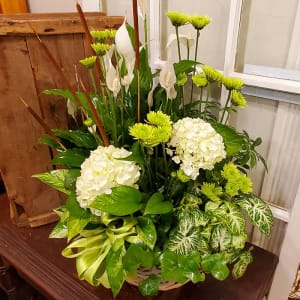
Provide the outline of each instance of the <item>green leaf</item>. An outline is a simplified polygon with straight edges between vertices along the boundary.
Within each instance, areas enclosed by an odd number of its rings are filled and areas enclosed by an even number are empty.
[[[108,195],[104,194],[97,196],[95,200],[88,206],[102,211],[107,212],[116,216],[123,216],[131,214],[141,209],[142,205],[142,194],[136,189],[132,187],[128,186],[121,186],[123,185],[112,188],[112,193]]]
[[[67,232],[68,241],[69,241],[74,237],[80,233],[86,226],[89,222],[90,220],[90,216],[86,217],[77,217],[70,215],[67,222]]]
[[[231,202],[224,202],[221,206],[214,211],[214,216],[216,216],[220,222],[221,222],[226,225],[229,230],[231,233],[236,235],[240,234],[245,231],[245,220],[243,215],[238,205],[235,204]]]
[[[44,183],[59,191],[63,192],[63,193],[67,194],[71,193],[65,187],[64,183],[66,175],[67,175],[68,171],[67,169],[61,169],[57,170],[53,170],[49,172],[42,173],[33,175],[32,177],[37,178],[43,182]]]
[[[232,274],[235,279],[237,279],[243,276],[245,273],[248,266],[253,260],[253,258],[250,251],[245,251],[240,255],[239,259],[234,265],[232,270]]]
[[[52,129],[52,132],[58,137],[67,140],[75,145],[80,148],[94,149],[97,148],[97,143],[94,137],[91,133],[87,132],[84,132],[80,130],[70,130]]]
[[[227,155],[231,156],[237,153],[242,149],[243,143],[244,141],[242,136],[238,133],[237,133],[235,129],[226,125],[215,122],[211,123],[212,126],[216,131],[218,133],[222,136],[224,144],[225,144]]]
[[[52,95],[61,96],[67,99],[72,98],[72,95],[70,91],[69,90],[57,89],[46,89],[48,90],[44,90],[43,93],[48,95]]]
[[[183,283],[189,279],[195,278],[199,278],[197,273],[199,273],[200,263],[200,254],[196,252],[190,255],[177,255],[176,253],[169,251],[164,251],[160,258],[161,260],[161,275],[162,279],[167,280],[173,280],[178,282]]]
[[[187,60],[182,60],[179,62],[174,64],[174,68],[176,76],[177,75],[183,73],[189,73],[193,71],[195,66],[195,61]]]
[[[154,247],[157,239],[157,235],[155,226],[152,221],[149,217],[138,217],[138,221],[137,232],[140,239],[141,239],[152,251]]]
[[[226,264],[226,262],[221,253],[213,253],[215,254],[208,255],[202,260],[201,264],[204,271],[209,273],[215,278],[218,280],[225,280],[228,276],[230,273],[230,271]]]
[[[71,193],[68,198],[64,206],[65,210],[66,208],[69,213],[69,216],[67,221],[68,235],[68,240],[72,239],[72,238],[78,234],[84,229],[91,219],[92,215],[86,210],[80,207],[79,203],[77,202],[75,193]]]
[[[76,181],[78,177],[80,174],[80,169],[70,169],[67,173],[65,177],[64,184],[67,189],[73,189],[75,186]]]
[[[48,134],[44,134],[39,140],[40,145],[41,144],[44,144],[49,146],[53,149],[55,149],[62,150],[61,146],[49,135]]]
[[[164,201],[163,196],[160,192],[156,192],[151,196],[146,205],[145,211],[144,213],[145,215],[150,214],[165,214],[170,212],[173,210],[173,206],[171,202],[167,201]]]
[[[230,248],[231,246],[231,235],[226,227],[222,225],[218,225],[214,226],[211,237],[210,244],[213,250],[216,251],[224,251]]]
[[[66,222],[59,221],[52,230],[49,236],[49,238],[67,238],[68,234],[68,231]]]
[[[117,239],[112,246],[112,247],[108,253],[106,259],[106,270],[110,286],[113,293],[114,297],[118,294],[125,280],[125,273],[122,262],[122,254],[125,249],[124,244],[124,240],[122,239]]]
[[[146,268],[150,268],[153,266],[154,262],[154,257],[153,252],[147,251],[143,249],[141,244],[131,244],[127,250],[124,256],[123,261],[123,265],[126,271],[130,273],[132,273],[136,272],[136,270],[142,266]]]
[[[89,151],[83,149],[79,149],[75,148],[73,149],[69,149],[65,151],[58,154],[51,162],[52,164],[59,165],[64,165],[72,167],[80,167],[81,165],[89,155]]]
[[[158,295],[158,290],[160,281],[159,277],[153,274],[151,274],[144,280],[139,284],[139,290],[143,296]]]
[[[256,196],[252,194],[248,194],[250,195],[245,195],[244,197],[237,200],[236,204],[243,208],[248,214],[253,224],[258,227],[259,230],[263,233],[267,235],[271,234],[271,230],[273,225],[273,216],[272,212],[270,208],[263,200]]]

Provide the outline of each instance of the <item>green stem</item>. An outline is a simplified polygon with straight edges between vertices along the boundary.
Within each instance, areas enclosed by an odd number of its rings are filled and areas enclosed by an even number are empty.
[[[196,69],[196,64],[198,53],[198,49],[200,34],[200,29],[197,29],[196,42],[195,48],[194,65],[193,75],[195,75]],[[190,102],[192,103],[193,99],[193,92],[194,86],[192,83],[190,98]]]
[[[111,96],[110,95],[109,100],[111,109],[112,117],[113,121],[114,119],[113,125],[112,132],[113,130],[113,135],[114,145],[116,146],[118,145],[117,130],[117,121],[115,107],[115,102],[113,97]]]
[[[146,155],[145,148],[141,143],[141,148],[144,158],[145,162],[145,166],[147,174],[147,176],[149,181],[149,185],[148,187],[150,191],[152,187],[152,176],[150,162],[149,157]]]
[[[97,91],[97,89],[95,79],[94,72],[92,68],[89,69],[89,73],[91,80],[92,84],[95,94]]]
[[[227,98],[225,105],[223,109],[223,112],[222,114],[221,121],[219,122],[223,123],[223,121],[225,114],[227,108],[231,97],[231,90],[229,90]]]
[[[207,117],[208,105],[209,99],[211,92],[211,86],[209,81],[208,80],[207,91],[205,104],[204,111],[204,118],[206,121]]]
[[[166,151],[165,143],[162,143],[163,158],[165,170],[165,174],[168,175],[168,164],[167,160]]]
[[[176,31],[177,45],[178,51],[179,61],[181,61],[181,53],[180,46],[179,35],[178,26],[175,26]]]

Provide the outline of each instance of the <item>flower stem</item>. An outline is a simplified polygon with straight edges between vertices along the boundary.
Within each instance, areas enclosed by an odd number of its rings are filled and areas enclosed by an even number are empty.
[[[231,97],[231,90],[229,90],[226,102],[224,107],[223,110],[222,116],[220,122],[223,123],[223,121],[225,114],[227,108]],[[227,119],[228,121],[228,118]]]
[[[175,26],[176,34],[177,43],[178,53],[179,61],[181,61],[181,53],[180,46],[179,35],[178,26]]]
[[[200,29],[197,29],[196,42],[195,48],[194,65],[193,75],[195,75],[196,71],[196,64],[198,53],[198,48],[200,33]],[[193,92],[194,86],[192,83],[190,98],[190,102],[194,101],[193,100]]]
[[[93,88],[95,93],[97,92],[97,90],[94,74],[93,69],[89,69],[89,73],[91,80]]]
[[[207,91],[205,104],[204,111],[204,118],[206,121],[207,117],[208,105],[209,99],[211,92],[211,86],[209,81],[208,80]]]

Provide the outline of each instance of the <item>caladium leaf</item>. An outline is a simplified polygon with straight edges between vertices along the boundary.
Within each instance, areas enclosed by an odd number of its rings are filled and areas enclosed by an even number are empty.
[[[271,231],[273,224],[273,216],[272,212],[270,208],[263,200],[256,196],[252,194],[248,194],[250,195],[246,195],[242,198],[238,199],[235,203],[244,209],[248,214],[253,224],[258,227],[259,230],[263,233],[267,235],[269,235]]]
[[[237,279],[243,276],[245,273],[248,265],[252,262],[253,258],[250,251],[245,251],[240,255],[239,259],[234,265],[232,270],[232,274],[235,279]]]
[[[211,237],[210,244],[213,250],[218,251],[224,251],[230,248],[231,246],[231,235],[227,228],[228,227],[226,227],[222,225],[218,225],[214,226]]]
[[[238,235],[245,231],[245,220],[243,215],[239,206],[231,202],[224,202],[220,207],[215,210],[214,210],[213,214],[218,218],[220,222],[227,226],[228,230],[233,234]]]

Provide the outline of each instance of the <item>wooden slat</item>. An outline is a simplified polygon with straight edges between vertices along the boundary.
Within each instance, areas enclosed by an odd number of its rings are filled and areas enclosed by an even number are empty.
[[[32,118],[21,103],[19,99],[20,96],[27,100],[34,110],[39,112],[39,106],[36,99],[34,82],[30,63],[28,59],[28,49],[24,38],[7,38],[4,40],[0,39],[1,64],[0,75],[0,90],[1,94],[0,107],[1,128],[0,133],[1,144],[0,151],[0,167],[9,197],[24,208],[27,213],[32,216],[37,215],[58,206],[61,202],[56,192],[51,190],[41,183],[31,177],[33,174],[49,170],[50,153],[47,147],[38,144],[38,141],[43,132],[39,126]]]
[[[82,33],[84,32],[79,16],[75,13],[64,13],[60,14],[30,14],[8,15],[0,16],[0,35],[28,35],[33,34],[32,26],[39,35],[54,35],[63,34]],[[123,17],[111,16],[106,16],[102,13],[85,13],[85,15],[88,25],[91,29],[94,28],[100,29],[107,28],[118,28],[123,21]]]

